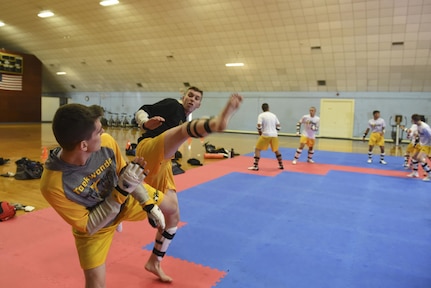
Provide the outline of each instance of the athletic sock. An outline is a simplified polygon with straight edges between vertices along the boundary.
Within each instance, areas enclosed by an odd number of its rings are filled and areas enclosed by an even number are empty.
[[[411,160],[412,166],[412,168],[413,172],[417,172],[418,170],[418,161],[414,159]]]
[[[314,154],[314,150],[312,151],[309,150],[308,153],[308,160],[312,160]]]
[[[294,158],[295,160],[299,159],[300,155],[301,156],[302,151],[303,150],[298,148],[296,151]]]
[[[259,164],[260,157],[254,156],[254,161],[253,165],[254,167],[258,167],[258,162]]]
[[[282,155],[280,154],[276,154],[277,162],[278,160],[279,167],[283,167],[282,160]]]
[[[425,162],[426,163],[421,163],[423,169],[429,176],[431,171],[431,170],[428,164]]]
[[[405,155],[404,158],[404,165],[407,166],[409,161],[409,157],[410,159],[409,155]]]

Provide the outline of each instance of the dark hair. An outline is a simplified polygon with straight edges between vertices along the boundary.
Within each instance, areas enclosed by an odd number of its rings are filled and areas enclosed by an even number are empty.
[[[200,93],[202,97],[203,95],[203,91],[198,88],[194,86],[192,86],[188,88],[187,91],[192,90]]]
[[[374,116],[376,113],[380,113],[380,111],[378,110],[374,110],[373,113]]]
[[[420,120],[421,120],[421,116],[418,114],[413,114],[411,117],[412,120],[416,122]]]
[[[97,105],[87,106],[80,104],[67,104],[58,108],[53,118],[52,131],[57,141],[62,148],[66,150],[73,150],[76,145],[82,141],[89,139],[96,128],[95,126],[95,122],[99,117],[103,116],[103,108]]]
[[[269,105],[267,103],[263,103],[262,106],[262,110],[265,112],[269,110]]]

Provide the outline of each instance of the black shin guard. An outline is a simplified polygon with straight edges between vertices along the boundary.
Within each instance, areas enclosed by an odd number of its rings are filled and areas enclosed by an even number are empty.
[[[204,120],[202,119],[196,119],[189,122],[188,123],[186,129],[187,127],[187,133],[190,137],[195,138],[203,138],[204,136],[200,134],[197,130],[197,126],[199,121]],[[209,123],[212,118],[209,118],[208,120],[207,118],[203,124],[204,131],[205,130],[208,134],[212,133]],[[193,127],[193,132],[192,130]]]

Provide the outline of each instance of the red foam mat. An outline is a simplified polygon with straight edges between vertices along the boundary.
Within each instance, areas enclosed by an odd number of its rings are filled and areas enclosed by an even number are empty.
[[[2,277],[1,287],[39,287],[48,288],[52,287],[73,288],[84,286],[84,279],[75,248],[71,229],[55,212],[52,208],[42,210],[26,214],[5,222],[0,223],[0,254],[3,258],[0,262],[0,269]],[[107,262],[107,287],[166,287],[166,284],[159,282],[154,275],[145,271],[144,266],[151,252],[141,248],[154,240],[155,231],[145,222],[125,222],[122,233],[116,233]],[[212,287],[224,276],[224,272],[197,264],[167,256],[163,261],[163,270],[175,280],[169,287]]]
[[[275,176],[284,171],[323,175],[327,174],[329,171],[334,170],[358,173],[381,175],[399,177],[405,177],[406,173],[405,171],[384,170],[377,169],[336,165],[332,164],[324,164],[316,163],[312,164],[303,162],[299,162],[293,166],[290,160],[283,160],[284,170],[278,169],[278,164],[277,159],[261,158],[259,162],[259,171],[251,171],[246,168],[250,167],[253,163],[253,157],[245,156],[238,156],[230,159],[226,159],[216,162],[194,169],[188,170],[185,174],[180,174],[175,176],[176,185],[179,192],[189,188],[212,180],[223,176],[232,172],[240,172],[263,176]]]
[[[0,262],[1,280],[1,287],[42,287],[46,288],[55,287],[70,288],[83,287],[84,279],[78,260],[71,229],[55,212],[52,207],[20,216],[8,221],[0,223],[0,254],[3,258]],[[155,276],[145,271],[144,266],[150,252],[141,248],[153,241],[155,232],[146,222],[126,222],[122,233],[116,233],[107,262],[107,287],[166,287],[166,283],[160,283]],[[253,157],[240,156],[223,160],[191,170],[175,176],[177,187],[179,192],[191,187],[210,181],[232,172],[240,172],[263,176],[275,176],[283,171],[325,175],[331,170],[340,170],[350,172],[375,174],[399,177],[405,177],[405,172],[324,164],[311,164],[300,162],[296,165],[292,165],[290,161],[284,161],[284,170],[279,170],[276,159],[262,158],[259,164],[260,171],[251,171],[246,168],[252,165]],[[163,261],[163,270],[175,280],[169,287],[199,288],[213,287],[225,276],[225,272],[171,257],[167,255]]]

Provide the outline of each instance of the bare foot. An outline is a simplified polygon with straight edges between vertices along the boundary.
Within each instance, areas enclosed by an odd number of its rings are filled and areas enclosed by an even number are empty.
[[[161,267],[160,262],[161,261],[155,260],[151,260],[151,259],[146,263],[145,268],[147,271],[152,273],[158,277],[162,282],[172,282],[172,278],[164,273]]]
[[[241,103],[242,103],[243,97],[237,93],[233,93],[230,97],[225,107],[216,119],[216,129],[213,130],[219,132],[225,130],[229,121],[231,117],[239,108]]]

